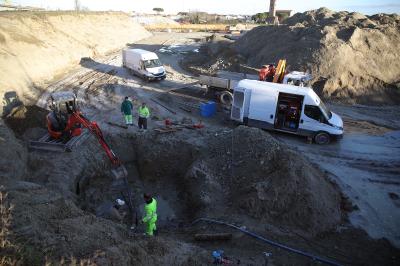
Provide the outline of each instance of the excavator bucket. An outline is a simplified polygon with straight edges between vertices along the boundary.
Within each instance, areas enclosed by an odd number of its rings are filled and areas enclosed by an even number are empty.
[[[112,169],[111,170],[112,173],[116,179],[120,179],[124,178],[128,176],[128,174],[127,170],[124,165],[122,165],[122,164]]]

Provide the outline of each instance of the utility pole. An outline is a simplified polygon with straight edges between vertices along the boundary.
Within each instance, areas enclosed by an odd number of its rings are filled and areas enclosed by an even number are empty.
[[[80,5],[80,1],[78,0],[74,0],[74,7],[75,11],[80,11],[80,7],[81,9]]]
[[[276,0],[270,0],[269,9],[269,14],[267,19],[267,23],[275,25],[279,25],[279,21],[276,15]]]

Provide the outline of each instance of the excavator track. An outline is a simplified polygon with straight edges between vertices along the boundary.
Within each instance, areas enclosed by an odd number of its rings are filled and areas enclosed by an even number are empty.
[[[62,140],[56,139],[52,139],[48,133],[46,134],[38,140],[34,141],[30,141],[28,146],[29,150],[37,150],[57,152],[69,152],[73,151],[73,150],[87,139],[89,135],[87,130],[84,130],[81,135],[72,138],[67,142],[65,143],[64,144]]]

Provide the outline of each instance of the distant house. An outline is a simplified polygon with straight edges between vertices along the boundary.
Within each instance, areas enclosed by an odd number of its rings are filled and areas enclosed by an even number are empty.
[[[5,4],[0,4],[0,11],[43,11],[46,9],[41,8],[25,6],[20,6]]]
[[[284,18],[291,17],[293,14],[293,10],[276,10],[276,16],[281,17],[286,17]]]

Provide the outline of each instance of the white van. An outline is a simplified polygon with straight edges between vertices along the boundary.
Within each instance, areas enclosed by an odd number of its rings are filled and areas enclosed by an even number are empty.
[[[238,121],[246,125],[265,129],[288,132],[294,134],[312,137],[317,144],[327,144],[333,138],[341,137],[343,133],[343,122],[340,116],[330,111],[311,88],[291,85],[252,80],[241,80],[234,89],[233,98],[233,103],[231,109],[231,119]]]
[[[142,78],[147,81],[154,80],[162,80],[166,78],[166,74],[165,69],[156,54],[152,52],[140,49],[130,49],[126,48],[128,49],[123,49],[122,54],[122,58],[123,66],[129,69],[136,75]]]

